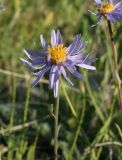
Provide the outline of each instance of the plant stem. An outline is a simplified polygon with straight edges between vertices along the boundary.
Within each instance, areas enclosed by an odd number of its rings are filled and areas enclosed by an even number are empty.
[[[118,69],[117,60],[117,56],[115,46],[115,42],[114,41],[112,29],[111,22],[108,20],[107,19],[108,28],[111,41],[112,52],[113,54],[113,58],[114,72],[115,75],[114,76],[116,83],[118,91],[119,99],[119,104],[122,109],[122,103],[121,92],[121,88],[119,80]]]
[[[72,159],[72,156],[76,147],[76,145],[81,129],[80,131],[82,123],[84,118],[86,106],[85,102],[86,104],[85,100],[84,103],[80,116],[79,123],[78,123],[76,131],[74,137],[73,141],[70,152],[70,159]]]
[[[12,107],[12,111],[10,117],[10,132],[11,132],[13,125],[14,121],[14,117],[16,104],[16,78],[14,77],[12,77],[12,88],[13,94]]]
[[[24,113],[23,120],[25,124],[27,120],[28,111],[29,107],[30,93],[30,83],[31,79],[27,80],[26,84],[27,82],[27,92],[25,104]]]
[[[58,96],[55,101],[56,102],[55,105],[55,113],[54,114],[55,116],[54,121],[55,119],[55,123],[54,126],[55,124],[54,128],[55,126],[54,131],[54,160],[58,160],[58,137],[59,129],[58,122],[59,108],[59,93]],[[59,90],[60,92],[60,89]]]

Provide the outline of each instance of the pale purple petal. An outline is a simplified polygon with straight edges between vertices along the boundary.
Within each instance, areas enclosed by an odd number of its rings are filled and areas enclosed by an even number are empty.
[[[57,30],[57,44],[63,44],[62,37],[59,30]]]
[[[85,64],[77,64],[75,65],[86,69],[92,70],[96,70],[96,67]]]
[[[42,58],[38,59],[32,62],[32,65],[37,66],[35,65],[40,65],[46,63],[47,63],[47,58]]]
[[[115,9],[118,9],[122,7],[122,1],[118,2],[115,6]]]
[[[23,51],[30,60],[32,60],[36,57],[34,57],[29,54],[28,53],[25,49],[24,51]]]
[[[97,20],[95,24],[90,27],[95,27],[101,20],[102,19],[102,15],[99,15]]]
[[[51,45],[53,46],[57,45],[57,39],[55,30],[52,30],[51,33]]]
[[[70,84],[73,86],[73,84],[71,80],[69,79],[63,66],[61,66],[61,72],[63,76],[68,82]]]
[[[73,62],[72,65],[85,64],[89,65],[97,60],[96,58],[90,59],[85,58],[85,60],[78,60],[78,59]]]
[[[54,97],[56,98],[58,96],[59,92],[59,80],[57,80],[54,84]]]
[[[87,59],[82,62],[85,64],[90,64],[96,61],[97,59],[98,58],[95,58],[91,59]]]
[[[116,0],[109,0],[110,2],[110,3],[114,4]]]
[[[114,12],[113,11],[112,16],[116,16],[114,17],[118,18],[122,17],[122,12]]]
[[[47,57],[42,56],[44,57],[34,57],[29,54],[28,53],[25,49],[24,52],[29,59],[33,61],[42,61],[43,60],[44,62],[44,59],[46,63]]]
[[[112,14],[106,14],[107,19],[114,23],[116,21],[114,17],[113,18]]]
[[[84,77],[77,71],[75,66],[69,65],[66,63],[65,62],[65,67],[75,76],[80,79],[81,79]]]
[[[80,39],[78,43],[77,42],[77,46],[75,46],[75,48],[71,51],[70,55],[78,54],[79,52],[85,48],[88,43],[87,41],[83,43],[83,39]]]
[[[70,46],[68,48],[68,55],[72,55],[72,53],[77,45],[79,40],[80,40],[81,36],[81,34],[78,34],[74,39]]]
[[[44,35],[40,35],[40,40],[43,48],[46,52],[48,49],[48,45],[47,45],[43,36]]]
[[[33,54],[37,56],[44,56],[45,58],[46,54],[41,52],[37,50],[27,50],[25,51],[29,54]]]
[[[100,6],[101,6],[102,2],[101,0],[95,0],[96,3]]]
[[[120,19],[116,18],[116,22],[118,22],[122,24],[122,19]]]
[[[87,10],[93,15],[96,16],[96,13],[92,12],[91,10]]]
[[[58,66],[57,65],[53,65],[51,68],[50,72],[50,76],[49,83],[51,90],[53,88],[54,84],[54,80],[56,72],[58,68]]]
[[[34,66],[31,62],[29,62],[26,60],[22,58],[19,59],[26,64],[33,69],[40,69],[40,67],[38,67]]]
[[[38,82],[39,84],[39,82],[43,77],[46,72],[50,69],[50,65],[46,65],[46,66],[42,68],[38,76],[37,75],[37,79],[32,83],[32,87],[35,87],[33,86],[37,85]]]
[[[68,59],[73,60],[71,61],[79,60],[83,58],[84,58],[90,54],[90,52],[86,52],[86,53],[74,55],[75,56],[68,56]]]
[[[77,48],[75,52],[75,54],[79,52],[85,48],[88,43],[87,41],[83,43],[80,43],[80,44]]]
[[[54,97],[56,98],[58,96],[59,92],[59,83],[60,79],[59,81],[60,70],[55,73],[54,86]]]

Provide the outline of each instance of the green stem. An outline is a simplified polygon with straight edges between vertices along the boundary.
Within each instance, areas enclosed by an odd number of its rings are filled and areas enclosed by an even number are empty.
[[[10,117],[10,132],[13,126],[14,120],[15,109],[16,105],[16,78],[14,77],[12,77],[12,88],[13,94],[12,107],[12,111]]]
[[[54,117],[55,115],[54,121],[55,119],[54,130],[54,160],[58,160],[58,137],[59,129],[58,122],[59,108],[59,93],[58,96],[55,101],[56,101],[55,106],[55,110]],[[59,90],[60,92],[60,89]]]
[[[24,113],[23,119],[24,123],[25,124],[27,120],[28,111],[29,107],[30,93],[30,80],[31,79],[27,80],[27,92],[25,104]]]
[[[86,105],[87,104],[83,103],[85,104],[82,109],[80,117],[79,124],[78,125],[75,133],[73,142],[71,147],[70,154],[70,159],[71,159],[76,147],[76,145],[81,129],[81,127],[85,113]]]
[[[119,99],[119,104],[122,109],[122,103],[121,92],[121,88],[119,80],[118,70],[117,59],[116,49],[115,48],[115,44],[113,36],[112,28],[111,23],[109,20],[107,20],[108,28],[111,41],[112,52],[113,54],[113,58],[114,72],[114,76],[116,83],[118,91]]]

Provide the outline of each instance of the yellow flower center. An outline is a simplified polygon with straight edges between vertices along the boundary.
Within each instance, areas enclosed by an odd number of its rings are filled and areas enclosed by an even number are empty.
[[[114,5],[110,3],[105,3],[107,4],[103,4],[100,9],[101,13],[106,14],[107,13],[111,13],[114,9]]]
[[[67,48],[62,45],[64,44],[60,44],[58,45],[53,46],[49,47],[48,48],[48,54],[50,55],[51,59],[52,62],[58,64],[63,63],[61,62],[65,62],[67,57],[66,58],[67,52]]]

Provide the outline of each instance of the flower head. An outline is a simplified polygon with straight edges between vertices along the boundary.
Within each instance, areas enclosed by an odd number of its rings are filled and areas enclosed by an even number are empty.
[[[89,52],[83,53],[82,54],[80,53],[85,47],[87,43],[88,42],[83,42],[83,40],[80,33],[74,39],[72,43],[67,47],[64,44],[62,40],[61,34],[60,34],[59,30],[55,31],[56,30],[52,30],[51,33],[51,44],[49,45],[47,45],[43,36],[41,34],[40,38],[42,46],[45,51],[46,52],[42,52],[37,49],[35,50],[24,50],[24,52],[30,60],[30,61],[24,60],[26,59],[21,58],[21,61],[25,63],[33,69],[36,70],[32,73],[38,78],[32,83],[32,87],[34,87],[42,78],[46,72],[50,70],[49,81],[49,85],[51,89],[54,89],[54,97],[57,97],[58,95],[59,83],[60,75],[64,75],[63,76],[72,86],[73,84],[67,75],[67,70],[76,77],[80,79],[82,79],[82,75],[77,71],[76,67],[78,66],[82,68],[91,69],[89,70],[93,70],[97,69],[95,67],[90,65],[92,62],[96,61],[96,58],[92,59],[88,59]],[[34,72],[37,71],[38,69],[38,72]]]
[[[102,17],[103,17],[112,22],[116,22],[116,21],[121,23],[122,21],[121,22],[122,14],[122,1],[121,1],[117,3],[115,3],[115,0],[107,0],[109,1],[105,3],[100,0],[95,0],[95,1],[98,5],[98,13],[94,15],[97,15],[98,17],[98,19],[95,25],[92,26],[95,26],[101,21]]]

